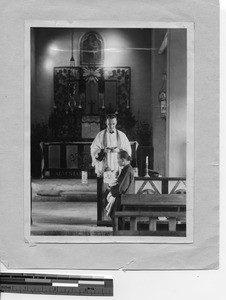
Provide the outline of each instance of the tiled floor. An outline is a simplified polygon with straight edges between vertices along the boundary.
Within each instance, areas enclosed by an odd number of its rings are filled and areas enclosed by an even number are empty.
[[[32,207],[32,218],[33,224],[31,228],[32,235],[108,235],[112,235],[112,227],[96,227],[97,219],[96,185],[94,180],[90,181],[88,185],[82,186],[80,180],[67,180],[63,179],[51,180],[36,180],[32,182],[32,200],[33,198]]]

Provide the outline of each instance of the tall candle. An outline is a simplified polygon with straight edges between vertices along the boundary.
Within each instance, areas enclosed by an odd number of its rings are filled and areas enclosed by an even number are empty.
[[[82,108],[82,98],[81,100],[82,97],[80,95],[79,102],[79,106],[77,107]]]
[[[126,108],[129,109],[129,100],[127,98],[127,103]]]
[[[102,102],[102,109],[104,109],[105,108],[104,97],[103,95]]]
[[[150,177],[148,171],[149,173],[148,163],[149,159],[147,155],[146,158],[146,173],[145,177]]]

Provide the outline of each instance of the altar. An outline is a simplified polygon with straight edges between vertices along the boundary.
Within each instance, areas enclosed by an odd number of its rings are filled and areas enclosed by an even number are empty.
[[[41,170],[42,178],[81,178],[81,170],[87,171],[89,179],[95,177],[94,169],[91,164],[92,164],[90,153],[90,148],[91,142],[56,142],[41,142],[40,145],[42,152],[42,159]]]
[[[95,174],[90,153],[90,149],[91,141],[71,142],[44,141],[40,143],[42,157],[41,170],[42,178],[50,179],[51,178],[81,178],[81,171],[87,171],[89,179],[96,178],[96,174]],[[137,141],[131,141],[132,155],[132,163],[133,167],[137,167],[138,163],[137,154],[138,145]]]

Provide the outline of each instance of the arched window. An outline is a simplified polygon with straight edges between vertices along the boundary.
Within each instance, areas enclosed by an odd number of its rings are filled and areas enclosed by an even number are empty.
[[[85,33],[82,37],[80,41],[80,64],[83,65],[102,65],[104,62],[104,44],[103,39],[99,33],[92,31]]]

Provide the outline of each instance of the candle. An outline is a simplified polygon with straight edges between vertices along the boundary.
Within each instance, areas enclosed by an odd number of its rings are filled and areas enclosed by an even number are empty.
[[[127,99],[127,103],[126,108],[129,109],[129,99]]]
[[[145,177],[150,177],[148,171],[149,171],[148,167],[148,163],[149,159],[147,155],[146,157],[146,173]]]
[[[79,106],[77,107],[82,108],[82,98],[81,100],[82,96],[80,96],[79,101]]]
[[[100,108],[104,109],[105,107],[104,96],[105,95],[101,94],[102,103],[102,107]]]

